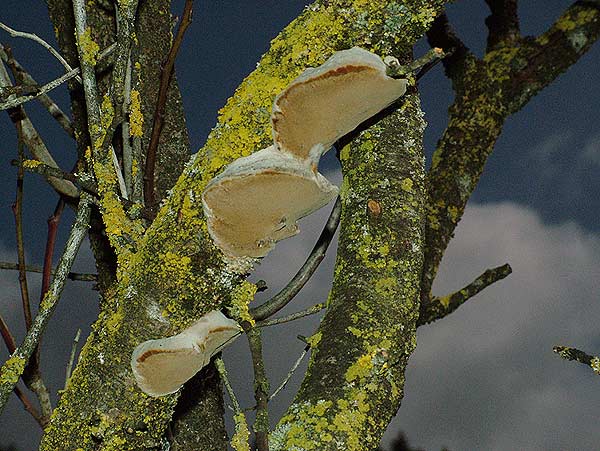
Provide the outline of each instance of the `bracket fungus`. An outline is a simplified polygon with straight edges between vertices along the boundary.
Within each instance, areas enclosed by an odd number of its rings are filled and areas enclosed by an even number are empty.
[[[387,67],[380,57],[364,49],[356,47],[337,52],[319,67],[307,69],[275,98],[271,119],[274,144],[249,156],[240,158],[228,165],[223,172],[209,182],[201,197],[209,233],[215,243],[230,260],[263,257],[272,249],[277,241],[295,235],[298,231],[296,221],[323,207],[337,195],[338,189],[323,177],[317,170],[320,157],[334,142],[354,129],[364,121],[391,104],[405,93],[408,81],[404,79],[394,79],[386,74]]]
[[[275,242],[299,233],[296,221],[329,203],[338,193],[338,189],[319,173],[313,171],[306,164],[290,155],[277,151],[273,145],[247,157],[238,159],[231,164],[219,175],[210,182],[203,194],[203,199],[210,232],[216,245],[227,254],[236,257],[262,257],[271,250]]]
[[[406,92],[408,80],[391,78],[387,74],[387,65],[375,54],[358,47],[354,47],[350,49],[336,52],[322,66],[307,69],[287,86],[275,99],[271,119],[274,140],[279,150],[291,153],[302,159],[309,159],[316,164],[321,156],[326,151],[340,138],[356,128],[360,124],[391,104]]]
[[[146,341],[137,346],[132,354],[131,365],[135,379],[140,389],[147,394],[154,397],[163,396],[175,392],[209,362],[211,357],[218,352],[241,332],[240,326],[233,320],[228,318],[219,311],[213,310],[202,317],[196,322],[179,334],[166,338]]]

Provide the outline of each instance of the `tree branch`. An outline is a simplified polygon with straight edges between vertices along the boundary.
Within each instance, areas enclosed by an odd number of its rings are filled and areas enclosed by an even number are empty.
[[[0,57],[11,69],[16,80],[20,80],[21,85],[33,88],[37,98],[40,102],[65,131],[69,136],[74,137],[73,127],[70,119],[50,97],[45,93],[41,92],[39,85],[35,80],[20,64],[13,56],[10,48],[0,45]]]
[[[507,264],[495,268],[487,270],[478,277],[471,283],[460,290],[449,295],[441,297],[434,297],[427,303],[422,305],[419,319],[417,323],[418,326],[428,324],[442,318],[446,317],[457,309],[468,300],[489,286],[498,281],[503,279],[512,273],[512,268]]]
[[[42,86],[34,93],[11,99],[5,101],[0,103],[0,110],[4,110],[16,107],[46,94],[61,85],[75,77],[80,73],[80,68],[78,67]],[[117,44],[113,44],[99,53],[98,58],[99,62],[105,61],[106,57],[112,54]]]
[[[268,318],[286,306],[299,292],[312,276],[324,258],[329,245],[334,236],[340,220],[341,210],[341,199],[338,197],[332,209],[324,228],[310,254],[305,262],[291,280],[281,291],[259,306],[249,310],[254,319],[258,321]]]
[[[576,361],[580,363],[584,364],[590,367],[596,374],[600,375],[600,357],[590,355],[578,349],[570,347],[562,346],[555,346],[552,350],[564,359],[571,361]]]
[[[9,116],[16,127],[20,127],[21,135],[23,141],[35,158],[52,167],[59,167],[56,163],[36,130],[24,111],[23,106],[9,109],[8,112]],[[49,178],[48,181],[53,188],[60,194],[73,198],[78,197],[78,189],[70,182],[54,178]],[[0,60],[0,87],[12,85],[11,81],[3,61]]]
[[[26,365],[40,340],[59,300],[71,267],[86,233],[89,222],[90,210],[90,202],[85,193],[81,197],[75,221],[58,265],[55,277],[38,313],[21,346],[15,350],[9,359],[4,364],[0,370],[0,414],[4,408],[10,393],[14,388],[24,370]]]
[[[98,276],[95,274],[76,273],[70,272],[66,275],[68,279],[75,281],[95,282],[98,280]],[[0,262],[0,270],[19,270],[19,265],[15,263],[4,262]],[[43,273],[43,268],[39,266],[29,265],[25,265],[26,272]],[[50,274],[55,274],[54,268]]]
[[[269,424],[268,405],[269,397],[269,383],[266,375],[263,358],[261,333],[259,328],[252,326],[249,322],[244,322],[242,326],[247,336],[253,363],[254,379],[254,390],[256,405],[256,417],[253,428],[255,436],[257,451],[269,451],[269,444],[268,440],[270,427]]]
[[[512,112],[518,111],[534,96],[580,59],[590,48],[597,41],[600,34],[600,0],[580,0],[571,5],[557,20],[549,29],[534,40],[529,40],[519,46],[519,51],[505,63],[507,68],[517,68],[511,70],[510,82],[506,94],[508,108]]]
[[[483,59],[467,58],[463,70],[450,73],[456,94],[454,103],[449,110],[449,122],[433,156],[431,168],[427,176],[428,195],[425,256],[421,295],[423,305],[429,301],[431,286],[446,248],[463,213],[467,202],[478,182],[487,159],[491,153],[507,117],[524,106],[531,97],[548,85],[561,73],[577,61],[600,36],[600,1],[583,0],[574,3],[548,31],[533,41],[525,41],[514,44],[505,43],[486,53]]]
[[[13,37],[17,37],[29,39],[34,41],[41,45],[49,51],[63,66],[66,70],[68,72],[72,71],[73,69],[58,51],[57,51],[49,44],[44,40],[35,34],[32,33],[22,32],[15,30],[1,22],[0,23],[0,27],[7,32]],[[76,80],[81,84],[81,78],[76,76]]]
[[[491,11],[491,15],[486,18],[485,22],[489,30],[487,42],[487,50],[488,52],[500,45],[515,45],[521,39],[519,21],[517,8],[518,4],[518,0],[485,0]]]
[[[161,132],[163,125],[163,116],[167,100],[168,89],[172,78],[175,61],[186,30],[192,21],[193,5],[193,0],[186,0],[185,6],[177,32],[161,74],[159,92],[154,117],[150,142],[147,150],[144,174],[144,199],[146,207],[154,210],[156,206],[155,175],[156,156]]]

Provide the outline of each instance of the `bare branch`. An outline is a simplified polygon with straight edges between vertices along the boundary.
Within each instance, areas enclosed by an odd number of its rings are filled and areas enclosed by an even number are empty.
[[[449,23],[446,15],[442,14],[435,19],[431,27],[427,33],[427,38],[430,45],[435,48],[441,48],[447,53],[452,53],[442,60],[447,77],[455,83],[462,72],[464,72],[467,60],[475,58],[474,56],[454,31]]]
[[[67,278],[74,281],[95,282],[98,280],[98,276],[96,274],[76,273],[70,272],[67,274]],[[0,270],[18,270],[19,266],[15,263],[4,262],[0,262]],[[43,273],[43,268],[39,266],[30,265],[26,265],[25,269],[28,272],[39,273]],[[55,274],[54,268],[51,273]]]
[[[32,319],[26,273],[25,266],[25,254],[23,236],[22,208],[23,202],[23,181],[24,177],[23,162],[24,158],[22,132],[20,122],[16,123],[18,138],[18,168],[17,177],[16,198],[12,208],[15,220],[15,224],[18,264],[19,266],[19,281],[23,311],[25,322],[26,330],[30,329],[32,323]]]
[[[56,50],[49,44],[44,40],[35,34],[31,33],[23,32],[18,31],[13,29],[1,22],[0,23],[0,27],[7,32],[13,37],[17,37],[29,39],[34,41],[41,45],[49,51],[63,66],[68,72],[72,71],[73,69],[57,50]],[[80,84],[82,80],[80,77],[76,77],[76,79]]]
[[[75,77],[80,73],[80,68],[76,68],[40,87],[36,93],[30,95],[26,95],[5,101],[0,103],[0,110],[4,110],[16,107],[36,98],[40,96],[44,95]],[[111,55],[117,44],[113,44],[100,52],[97,58],[99,62],[104,60],[107,56]]]
[[[221,357],[217,357],[214,362],[217,369],[219,373],[233,406],[234,412],[237,414],[241,413],[241,408],[234,391],[228,378],[227,370],[223,361]]]
[[[266,375],[263,358],[261,333],[259,328],[252,326],[249,322],[245,322],[241,324],[247,336],[252,358],[254,374],[254,391],[256,403],[256,416],[253,428],[255,435],[257,451],[269,451],[268,436],[270,428],[269,424],[268,407],[269,395],[268,397],[269,387],[269,383]]]
[[[45,145],[37,131],[27,116],[22,106],[8,110],[9,116],[16,127],[20,127],[21,138],[30,151],[38,160],[42,161],[48,165],[54,167],[59,167]],[[69,197],[76,198],[78,195],[78,189],[70,182],[54,178],[49,178],[48,180],[52,187],[59,193]],[[3,62],[0,59],[0,86],[11,86],[12,83]]]
[[[46,94],[41,92],[39,85],[35,80],[14,57],[9,48],[5,47],[0,44],[0,58],[10,67],[16,80],[21,80],[23,86],[29,87],[35,90],[31,93],[35,94],[40,103],[46,108],[49,113],[70,136],[74,138],[74,130],[70,119],[50,97]]]
[[[339,224],[342,206],[340,198],[338,197],[323,230],[310,254],[304,264],[288,284],[281,291],[259,306],[250,310],[253,317],[258,321],[266,319],[279,311],[293,299],[312,276],[325,256],[325,254]]]
[[[529,100],[579,60],[597,40],[600,35],[600,0],[580,0],[568,7],[565,11],[548,30],[534,40],[529,40],[523,43],[518,47],[519,51],[507,62],[513,69],[510,79],[512,83],[505,94],[510,111],[515,112],[522,108]],[[523,60],[527,64],[518,64]]]
[[[81,197],[75,221],[58,265],[56,273],[49,290],[32,325],[20,347],[14,351],[10,358],[4,364],[0,370],[0,413],[4,409],[10,393],[14,388],[23,372],[28,361],[37,346],[56,307],[72,265],[87,231],[91,209],[88,195],[84,193]]]
[[[418,326],[430,323],[447,316],[457,309],[468,300],[494,283],[507,277],[512,271],[511,265],[506,264],[495,268],[487,270],[468,285],[460,290],[447,296],[439,297],[433,297],[430,302],[421,304],[420,316],[417,324]]]
[[[75,336],[73,342],[68,363],[67,364],[66,370],[65,383],[64,387],[67,388],[68,382],[71,376],[73,366],[78,345],[80,338],[81,333],[81,329],[78,328]]]
[[[302,318],[311,315],[315,314],[321,311],[326,308],[326,303],[319,303],[305,310],[291,314],[290,315],[278,318],[264,320],[257,323],[257,327],[267,327],[282,324]]]
[[[281,390],[283,390],[291,378],[310,349],[310,345],[306,345],[301,354],[296,361],[282,382],[276,390],[269,396],[269,400],[274,399]]]
[[[50,180],[51,179],[62,179],[80,185],[83,189],[91,194],[97,195],[97,186],[88,174],[75,174],[61,170],[62,169],[45,164],[37,160],[27,160],[24,164],[24,169],[29,172],[42,175]]]
[[[570,347],[562,346],[555,346],[552,350],[564,359],[571,361],[576,361],[580,363],[584,364],[588,366],[598,375],[600,375],[600,357],[590,355],[578,349]]]
[[[156,156],[161,132],[163,125],[163,115],[167,100],[168,89],[172,76],[176,57],[182,42],[186,30],[192,21],[193,5],[193,0],[186,0],[182,18],[165,64],[162,69],[158,99],[155,111],[150,142],[147,150],[144,174],[144,199],[146,207],[155,210],[156,204],[155,181],[155,174]]]

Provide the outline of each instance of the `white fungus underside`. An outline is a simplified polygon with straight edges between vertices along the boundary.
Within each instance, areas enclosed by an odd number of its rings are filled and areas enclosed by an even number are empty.
[[[360,124],[388,106],[406,92],[407,81],[403,79],[397,80],[386,75],[386,66],[379,57],[363,49],[355,48],[337,52],[325,63],[317,68],[307,69],[276,97],[273,109],[272,124],[275,143],[281,151],[291,153],[302,159],[310,158],[313,163],[317,163],[322,152],[330,148],[333,143],[356,128]]]

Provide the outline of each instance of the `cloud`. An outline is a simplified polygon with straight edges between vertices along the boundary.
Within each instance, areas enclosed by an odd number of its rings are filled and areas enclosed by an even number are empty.
[[[572,222],[551,226],[543,223],[532,210],[510,203],[470,205],[447,252],[434,289],[434,293],[448,293],[465,285],[485,269],[507,262],[513,266],[513,275],[489,288],[446,319],[419,329],[417,350],[411,358],[407,374],[406,394],[401,409],[383,441],[388,444],[398,429],[405,431],[411,444],[433,450],[446,446],[453,450],[504,450],[595,449],[600,438],[597,426],[597,406],[600,402],[597,377],[586,367],[559,359],[551,350],[554,344],[569,344],[592,352],[600,350],[597,322],[600,317],[600,237],[586,232]]]

